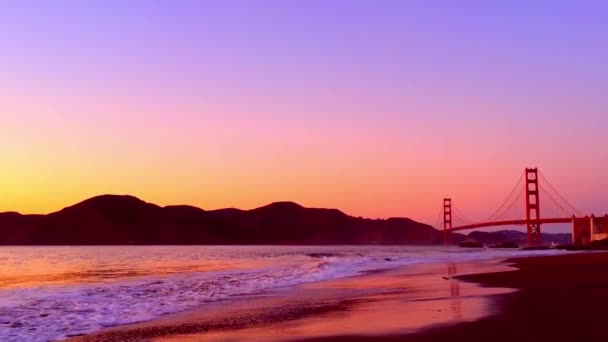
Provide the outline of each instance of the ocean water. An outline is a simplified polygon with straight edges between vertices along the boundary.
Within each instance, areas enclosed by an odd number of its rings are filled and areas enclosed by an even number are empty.
[[[160,316],[194,308],[204,308],[205,303],[228,299],[232,297],[259,293],[265,290],[358,275],[366,271],[392,268],[419,264],[481,260],[506,257],[555,254],[561,251],[472,250],[453,247],[369,246],[108,246],[99,247],[88,246],[84,247],[0,247],[0,341],[46,341],[60,339],[75,335],[91,333],[107,327],[150,320]]]

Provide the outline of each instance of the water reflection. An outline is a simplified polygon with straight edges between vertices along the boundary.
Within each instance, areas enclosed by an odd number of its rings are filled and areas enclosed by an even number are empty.
[[[450,296],[451,300],[450,303],[450,307],[452,311],[454,320],[458,321],[462,320],[462,305],[460,297],[460,282],[454,279],[453,280],[453,276],[457,275],[457,263],[448,263],[448,273],[450,284]]]

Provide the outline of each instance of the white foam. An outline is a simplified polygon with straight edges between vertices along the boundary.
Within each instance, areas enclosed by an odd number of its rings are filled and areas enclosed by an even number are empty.
[[[45,341],[64,338],[71,335],[92,333],[106,327],[150,320],[162,315],[190,309],[209,302],[227,299],[233,296],[258,293],[267,289],[320,281],[356,275],[364,271],[383,269],[413,264],[490,259],[500,257],[507,257],[554,254],[559,251],[516,251],[488,250],[470,251],[459,249],[426,252],[421,249],[399,253],[392,249],[359,251],[354,247],[339,254],[313,257],[300,253],[294,265],[250,270],[231,269],[227,271],[190,273],[148,277],[137,280],[122,280],[111,283],[77,284],[66,286],[51,286],[0,291],[0,341]]]

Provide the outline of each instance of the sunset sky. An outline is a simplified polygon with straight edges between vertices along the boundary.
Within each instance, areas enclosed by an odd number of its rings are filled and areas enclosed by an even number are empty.
[[[432,224],[444,196],[450,196],[470,217],[486,217],[504,198],[526,166],[538,166],[564,196],[584,212],[604,213],[608,208],[608,3],[601,1],[193,1],[14,1],[0,1],[0,211],[48,213],[98,194],[131,194],[156,204],[192,204],[209,210],[224,207],[252,208],[285,199],[314,207],[334,207],[356,216],[378,217],[405,216]]]

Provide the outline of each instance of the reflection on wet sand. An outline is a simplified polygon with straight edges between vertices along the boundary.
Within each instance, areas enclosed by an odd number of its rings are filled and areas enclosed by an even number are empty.
[[[453,263],[448,263],[448,273],[450,285],[451,308],[454,315],[453,319],[456,321],[462,321],[462,314],[461,301],[459,300],[460,294],[460,282],[451,277],[457,274],[457,264]]]

